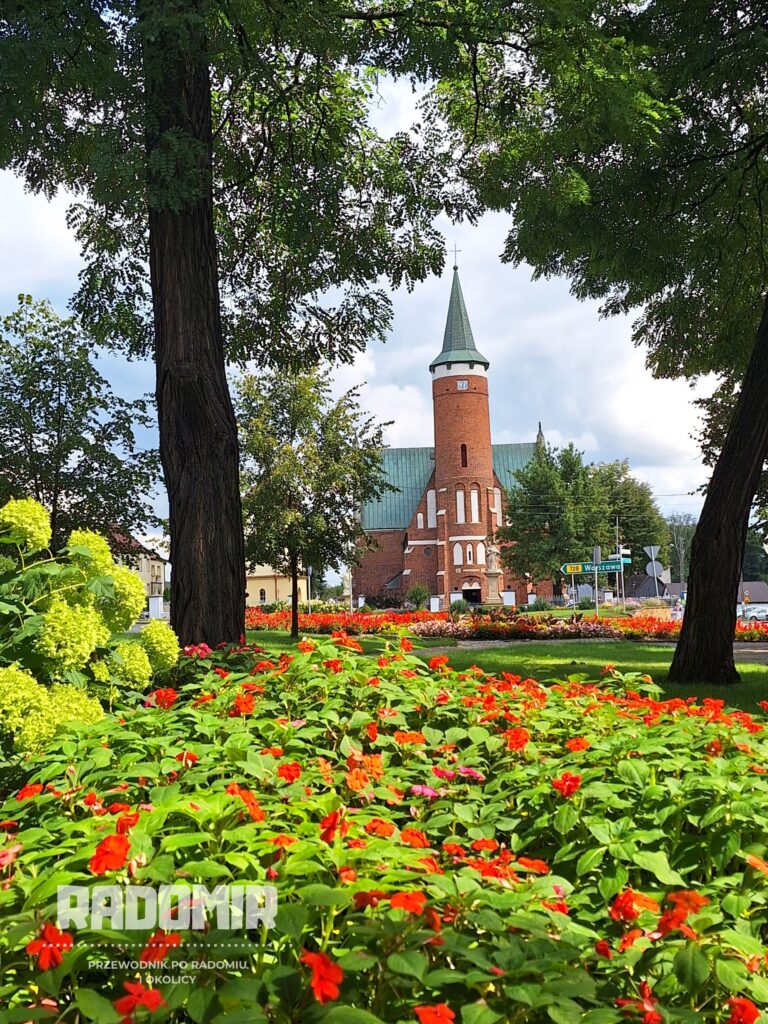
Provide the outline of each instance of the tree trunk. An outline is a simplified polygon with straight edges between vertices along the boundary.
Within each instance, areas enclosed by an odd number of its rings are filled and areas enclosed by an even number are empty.
[[[291,554],[290,561],[291,583],[292,587],[291,596],[291,638],[298,639],[299,635],[298,586],[298,557]]]
[[[738,587],[752,502],[756,492],[768,448],[768,302],[767,298],[752,354],[723,447],[712,474],[703,508],[691,545],[685,614],[679,640],[669,673],[669,681],[681,683],[707,682],[717,684],[735,683],[739,680],[734,661],[733,646],[737,609]]]
[[[204,25],[205,3],[200,0],[144,0],[137,5],[142,34],[146,94],[150,265],[155,335],[156,384],[161,456],[169,502],[171,581],[171,622],[182,644],[236,642],[244,630],[245,579],[237,430],[227,382],[220,316],[216,243],[213,221],[211,110],[211,93]]]

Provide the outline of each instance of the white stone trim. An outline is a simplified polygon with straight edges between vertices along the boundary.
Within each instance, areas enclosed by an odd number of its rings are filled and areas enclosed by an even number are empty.
[[[474,541],[472,542],[484,541],[487,539],[485,535],[457,535],[448,537],[448,541]]]
[[[487,378],[487,371],[482,363],[476,361],[471,368],[469,363],[465,362],[461,363],[452,363],[449,369],[446,364],[438,364],[434,369],[432,373],[433,379],[437,379],[449,377],[468,377],[475,376]]]
[[[409,552],[416,546],[433,546],[437,544],[439,540],[435,539],[436,540],[421,540],[409,541],[409,545],[407,551]]]

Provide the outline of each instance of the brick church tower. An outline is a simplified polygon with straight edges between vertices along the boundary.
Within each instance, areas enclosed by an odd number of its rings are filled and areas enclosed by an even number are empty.
[[[460,594],[473,602],[489,600],[487,580],[487,552],[497,523],[497,489],[494,474],[488,395],[488,360],[476,348],[458,276],[458,268],[454,265],[452,287],[442,349],[431,364],[435,443],[434,456],[438,538],[438,587],[448,606],[451,594]]]
[[[533,589],[527,578],[519,578],[501,565],[494,539],[504,515],[502,505],[504,490],[515,484],[515,473],[532,459],[538,442],[492,444],[490,426],[488,384],[489,361],[476,347],[455,265],[442,348],[431,364],[435,447],[388,448],[382,453],[384,474],[393,488],[374,501],[366,503],[361,510],[361,524],[371,542],[352,574],[353,596],[360,600],[370,596],[375,603],[399,603],[414,584],[420,584],[446,608],[459,597],[475,604],[525,603]],[[551,596],[551,584],[544,582],[535,587],[540,596]]]

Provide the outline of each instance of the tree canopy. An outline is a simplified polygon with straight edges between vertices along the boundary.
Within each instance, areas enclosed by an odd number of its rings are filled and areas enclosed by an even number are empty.
[[[151,404],[145,400],[129,402],[115,395],[92,361],[92,347],[74,318],[60,319],[48,303],[22,294],[17,310],[0,320],[0,502],[27,496],[35,497],[50,512],[53,550],[60,548],[73,528],[89,528],[108,536],[116,526],[123,533],[142,531],[158,522],[150,499],[159,476],[157,451],[143,449],[137,442],[136,429],[152,425]]]
[[[359,389],[353,389],[334,400],[328,373],[318,370],[290,375],[280,372],[241,376],[236,385],[236,405],[240,434],[246,560],[250,564],[264,563],[293,577],[293,635],[298,635],[297,594],[296,580],[301,566],[319,565],[340,571],[342,565],[354,563],[364,539],[359,517],[360,506],[388,490],[382,464],[383,428],[359,409]]]

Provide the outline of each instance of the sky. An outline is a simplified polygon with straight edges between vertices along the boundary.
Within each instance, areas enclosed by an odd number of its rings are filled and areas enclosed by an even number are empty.
[[[634,476],[650,484],[663,512],[698,513],[703,499],[695,491],[707,478],[694,437],[700,419],[691,399],[712,390],[707,381],[693,389],[684,381],[655,380],[645,366],[645,353],[631,341],[631,317],[600,318],[597,303],[575,300],[564,279],[533,281],[530,268],[505,266],[499,258],[510,222],[506,214],[485,215],[477,225],[440,223],[449,249],[458,248],[459,275],[477,347],[490,361],[489,381],[492,435],[495,443],[533,441],[540,421],[547,441],[558,447],[573,441],[590,462],[628,459]],[[361,404],[380,421],[392,421],[385,434],[390,446],[432,445],[433,441],[429,363],[440,350],[449,300],[453,258],[451,253],[442,276],[393,293],[394,325],[386,344],[371,347],[352,364],[336,371],[336,392],[363,383]],[[81,264],[78,246],[65,221],[70,198],[61,194],[51,201],[28,193],[10,172],[0,172],[0,316],[13,310],[19,292],[50,300],[58,312],[65,316]],[[153,389],[153,366],[107,355],[99,357],[100,371],[128,399]],[[385,83],[374,119],[384,133],[409,126],[414,100],[408,87]],[[164,498],[157,495],[158,509],[164,510]]]

